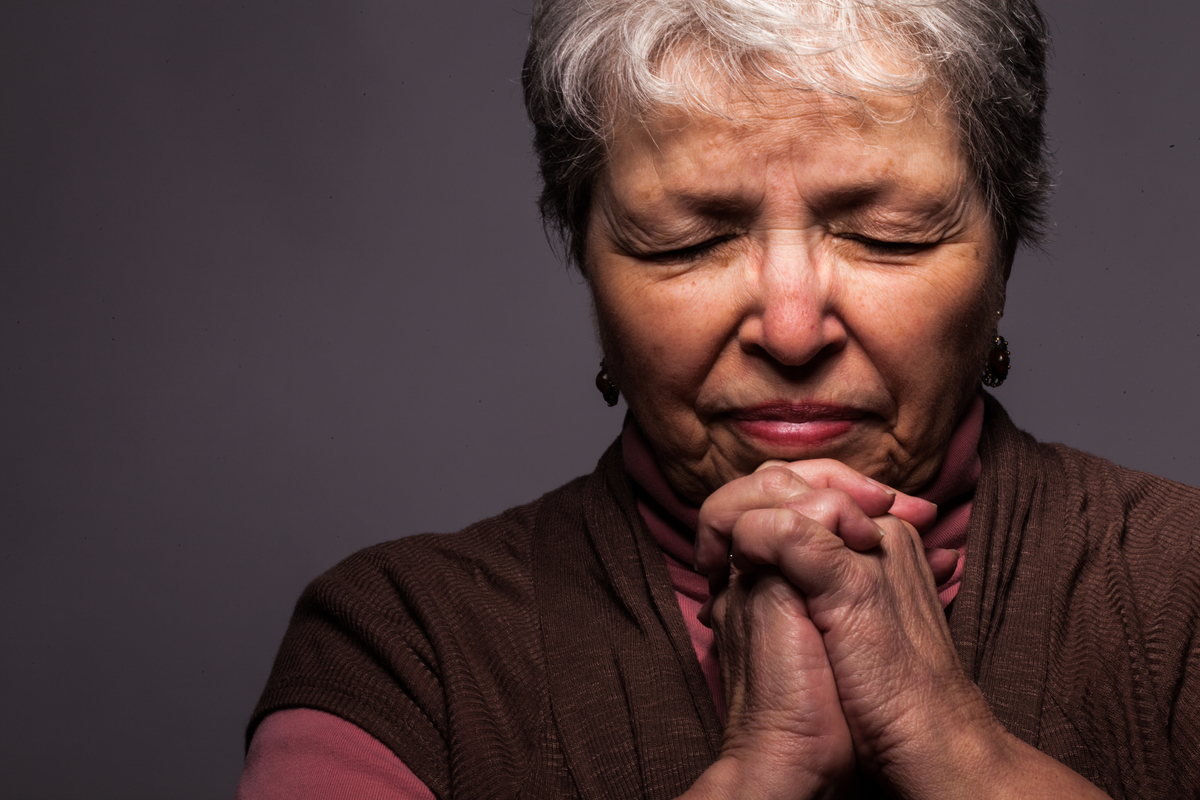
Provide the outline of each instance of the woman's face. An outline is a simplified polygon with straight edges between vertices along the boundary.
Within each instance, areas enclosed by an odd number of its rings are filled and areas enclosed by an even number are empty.
[[[1003,295],[994,231],[949,119],[938,117],[933,103],[911,108],[909,100],[879,100],[877,107],[904,121],[876,122],[860,108],[811,92],[778,93],[729,105],[721,117],[666,115],[646,126],[631,125],[614,140],[607,170],[595,190],[586,243],[586,268],[608,366],[673,486],[695,502],[768,459],[833,458],[899,489],[913,491],[935,475],[954,425],[975,392]]]

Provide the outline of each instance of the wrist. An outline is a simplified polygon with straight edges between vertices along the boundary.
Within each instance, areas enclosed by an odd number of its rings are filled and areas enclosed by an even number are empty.
[[[814,800],[834,796],[837,786],[818,776],[802,770],[786,769],[746,760],[726,754],[713,763],[697,780],[689,791],[680,796],[679,800],[742,800],[750,796],[757,800]]]
[[[899,760],[878,777],[898,797],[926,800],[958,800],[963,797],[986,797],[998,800],[1066,800],[1070,798],[1100,800],[1109,796],[1074,771],[1008,732],[989,711],[983,715],[963,709],[962,713],[932,729],[933,735],[924,739],[925,746],[910,755],[916,756]]]
[[[1012,743],[1016,741],[996,719],[975,685],[969,684],[939,691],[941,702],[914,702],[908,705],[909,712],[894,719],[889,727],[891,731],[906,731],[902,736],[879,737],[877,743],[885,746],[858,752],[860,764],[897,797],[927,800],[957,799],[967,796],[998,797],[996,779],[1004,776],[1006,766],[1012,759]]]

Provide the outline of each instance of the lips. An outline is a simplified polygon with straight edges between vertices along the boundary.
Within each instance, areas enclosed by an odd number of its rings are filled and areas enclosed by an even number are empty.
[[[788,449],[808,448],[827,443],[849,432],[866,413],[861,409],[827,404],[772,402],[752,407],[733,411],[728,414],[735,428],[745,435],[771,447]]]

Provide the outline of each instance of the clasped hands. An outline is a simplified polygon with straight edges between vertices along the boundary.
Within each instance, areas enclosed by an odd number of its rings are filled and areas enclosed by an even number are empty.
[[[1057,772],[1065,768],[1012,737],[995,719],[981,693],[961,667],[935,587],[954,573],[956,551],[925,550],[919,537],[937,518],[934,504],[892,490],[833,460],[770,463],[714,492],[701,508],[695,551],[696,568],[709,576],[711,597],[700,618],[713,627],[721,661],[726,723],[722,754],[687,795],[769,798],[856,797],[856,775],[869,775],[892,795],[903,797],[1005,796],[1006,772],[1031,763],[1067,781],[1047,788],[1095,790],[1086,780],[1081,788]]]

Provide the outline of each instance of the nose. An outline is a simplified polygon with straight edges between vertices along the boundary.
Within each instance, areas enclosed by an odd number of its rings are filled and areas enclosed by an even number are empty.
[[[790,237],[792,241],[766,244],[756,264],[749,265],[746,278],[749,291],[747,311],[739,329],[739,340],[744,350],[761,352],[783,365],[796,367],[806,365],[825,354],[839,351],[847,340],[847,331],[835,306],[836,292],[834,271],[822,263],[818,245]]]

